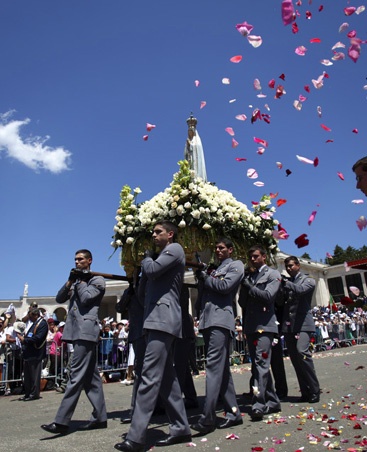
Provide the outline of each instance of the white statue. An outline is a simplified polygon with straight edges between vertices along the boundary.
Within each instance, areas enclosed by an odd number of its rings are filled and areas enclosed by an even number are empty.
[[[207,181],[207,177],[205,161],[204,153],[202,143],[200,137],[196,128],[197,120],[192,115],[187,119],[188,129],[188,137],[186,141],[185,152],[184,151],[185,158],[189,163],[191,169],[195,172],[196,176],[200,177],[205,181]]]
[[[23,297],[27,297],[28,295],[28,283],[25,283],[24,286]]]

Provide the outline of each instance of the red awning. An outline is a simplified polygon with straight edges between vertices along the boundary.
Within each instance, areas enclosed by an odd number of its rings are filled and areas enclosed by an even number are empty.
[[[367,258],[363,258],[365,259],[354,260],[354,261],[347,262],[348,267],[350,267],[362,270],[367,270]]]

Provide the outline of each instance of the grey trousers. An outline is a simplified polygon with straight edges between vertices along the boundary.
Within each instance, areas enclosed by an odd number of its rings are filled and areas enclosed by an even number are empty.
[[[159,395],[163,401],[169,421],[169,434],[173,436],[189,435],[191,433],[187,418],[181,391],[173,363],[173,352],[172,347],[175,337],[167,333],[156,330],[148,330],[147,335],[147,344],[142,372],[142,377],[137,391],[134,410],[131,425],[126,437],[126,439],[145,445],[147,429]]]
[[[130,415],[132,417],[134,410],[136,398],[137,391],[141,381],[142,370],[144,359],[145,352],[146,348],[146,339],[144,335],[133,342],[133,349],[135,354],[135,358],[134,367],[135,378],[133,386],[131,401]]]
[[[237,420],[241,417],[241,413],[237,403],[235,390],[229,364],[229,346],[231,337],[230,330],[218,327],[212,327],[202,330],[206,348],[206,397],[202,416],[199,420],[200,424],[207,426],[214,426],[216,421],[216,406],[220,395],[223,401],[227,419]]]
[[[278,396],[276,395],[270,370],[270,366],[272,350],[273,333],[256,333],[254,334],[247,334],[248,346],[249,351],[252,362],[252,372],[253,384],[255,388],[252,401],[252,410],[259,410],[262,414],[266,412],[268,408],[276,409],[280,408],[280,402]]]
[[[308,397],[313,394],[318,394],[320,390],[319,382],[317,378],[311,353],[309,349],[311,333],[307,332],[302,332],[297,334],[295,333],[286,333],[285,338],[288,352],[296,373],[300,389],[302,396]]]
[[[25,397],[31,396],[37,398],[40,396],[40,385],[42,366],[43,360],[24,360],[24,387]]]
[[[91,415],[90,421],[95,421],[102,422],[107,420],[107,416],[104,396],[101,377],[98,372],[96,354],[96,343],[92,342],[79,340],[73,343],[74,348],[74,352],[71,364],[70,377],[68,381],[63,399],[56,415],[54,422],[63,425],[68,425],[74,412],[82,390],[84,389],[87,396],[93,407],[93,411]]]

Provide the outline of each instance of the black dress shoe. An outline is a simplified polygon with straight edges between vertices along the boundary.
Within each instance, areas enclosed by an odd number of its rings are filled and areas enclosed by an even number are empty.
[[[214,425],[204,425],[199,422],[195,423],[190,426],[191,428],[192,429],[198,432],[203,435],[213,432],[216,428]]]
[[[24,400],[29,398],[29,396],[25,395],[21,397],[17,400],[21,401],[25,401]]]
[[[199,403],[196,401],[188,400],[184,400],[185,409],[187,410],[190,409],[194,409],[199,407]]]
[[[41,428],[46,431],[50,433],[57,434],[65,434],[68,432],[69,428],[68,426],[60,424],[54,423],[50,423],[52,424],[45,424],[41,425]]]
[[[251,416],[252,421],[259,421],[263,419],[263,413],[259,410],[256,409],[252,411]]]
[[[167,446],[178,444],[191,442],[192,439],[191,434],[187,434],[189,435],[184,435],[174,436],[170,435],[163,439],[159,441],[157,441],[155,445],[156,447]]]
[[[32,396],[32,395],[28,397],[24,397],[23,400],[24,401],[30,401],[37,400],[41,398],[40,396],[36,397],[38,396]]]
[[[103,429],[107,428],[107,421],[90,421],[90,422],[80,427],[79,430],[88,430]]]
[[[243,422],[242,418],[237,418],[239,419],[225,419],[222,423],[217,426],[218,429],[224,429],[239,425],[243,424]]]
[[[310,401],[309,400],[309,396],[307,395],[303,395],[297,399],[296,402],[297,403],[301,403]]]
[[[320,397],[319,393],[315,393],[317,394],[311,394],[308,399],[308,402],[311,403],[318,403],[320,401]]]
[[[281,407],[267,407],[264,413],[265,414],[271,414],[281,412]]]
[[[120,451],[129,452],[144,452],[145,448],[144,444],[137,443],[133,441],[125,439],[122,443],[119,443],[115,444],[114,448]]]
[[[132,417],[127,417],[125,418],[121,418],[121,423],[124,424],[130,424],[132,421]]]

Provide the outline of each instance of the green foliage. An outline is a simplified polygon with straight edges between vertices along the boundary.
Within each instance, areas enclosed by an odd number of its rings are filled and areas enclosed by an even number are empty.
[[[362,259],[367,258],[367,246],[364,246],[359,249],[349,246],[345,249],[336,244],[333,255],[333,259],[327,259],[327,263],[328,263],[332,266],[342,264],[345,262]]]

